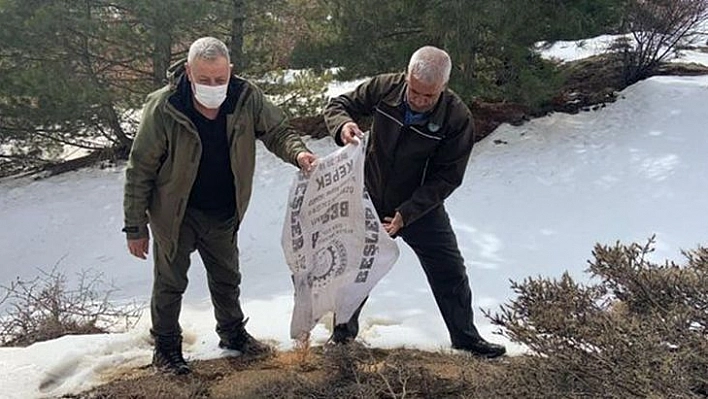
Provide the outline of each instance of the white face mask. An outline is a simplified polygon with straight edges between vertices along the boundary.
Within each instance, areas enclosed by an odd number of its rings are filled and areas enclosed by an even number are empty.
[[[226,98],[228,85],[227,84],[218,86],[211,86],[194,83],[194,94],[197,101],[202,105],[208,109],[215,109],[219,108]]]

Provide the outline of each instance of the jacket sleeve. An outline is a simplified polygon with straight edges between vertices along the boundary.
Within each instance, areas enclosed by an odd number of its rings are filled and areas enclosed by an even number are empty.
[[[381,83],[379,77],[375,77],[361,84],[354,90],[331,99],[325,109],[323,113],[326,126],[330,135],[334,138],[336,143],[341,146],[344,144],[341,140],[340,133],[342,126],[348,122],[361,120],[361,118],[373,115],[376,106],[382,97]]]
[[[260,89],[252,86],[252,93],[254,105],[254,122],[255,134],[265,145],[268,150],[283,160],[299,167],[297,160],[297,155],[301,152],[310,152],[302,140],[299,134],[293,129],[283,111],[268,100]]]
[[[429,159],[422,184],[415,190],[411,198],[401,204],[396,210],[401,214],[405,226],[410,224],[417,220],[426,213],[442,203],[462,182],[474,142],[474,126],[471,114],[468,111],[465,119],[449,134],[443,139],[433,155]]]
[[[155,99],[150,99],[144,107],[140,124],[132,145],[126,170],[124,192],[124,230],[127,234],[127,238],[132,239],[148,237],[148,231],[147,227],[148,221],[147,210],[154,187],[158,171],[167,148],[164,120],[161,113],[157,109],[159,102]]]

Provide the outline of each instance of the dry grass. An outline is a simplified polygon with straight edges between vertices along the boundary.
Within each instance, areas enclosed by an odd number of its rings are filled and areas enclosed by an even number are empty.
[[[509,364],[521,361],[520,358],[507,358],[495,361],[483,360],[459,353],[437,353],[406,349],[387,350],[367,348],[360,344],[346,347],[325,348],[319,347],[277,353],[269,358],[253,359],[234,357],[192,362],[192,375],[181,377],[157,373],[146,367],[85,393],[69,396],[73,398],[239,398],[408,398],[433,398],[456,397],[479,398],[488,397],[503,380],[504,373]]]

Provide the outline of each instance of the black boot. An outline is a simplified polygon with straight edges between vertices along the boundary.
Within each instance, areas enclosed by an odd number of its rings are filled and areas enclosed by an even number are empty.
[[[488,342],[480,337],[479,339],[470,343],[463,345],[453,345],[454,349],[462,350],[466,351],[475,356],[491,359],[504,355],[507,352],[504,346]]]
[[[219,332],[221,339],[219,343],[219,347],[225,349],[239,351],[242,355],[257,356],[264,356],[272,353],[273,349],[269,346],[257,340],[246,331],[245,326],[248,319],[247,319],[226,332]]]
[[[179,375],[189,374],[191,370],[184,359],[182,353],[182,336],[155,336],[155,345],[153,354],[152,365],[160,371],[167,372]]]
[[[355,341],[355,337],[349,329],[347,324],[338,324],[334,326],[332,335],[330,337],[327,342],[330,345],[346,345]]]

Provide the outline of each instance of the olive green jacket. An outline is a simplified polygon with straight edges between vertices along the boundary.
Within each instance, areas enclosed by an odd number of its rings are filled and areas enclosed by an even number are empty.
[[[184,70],[184,61],[172,66],[168,74],[170,84],[148,95],[143,109],[141,122],[133,143],[126,171],[124,198],[124,229],[129,239],[148,237],[148,223],[154,237],[172,258],[176,252],[180,227],[192,186],[195,180],[202,153],[199,135],[194,125],[184,113],[179,111],[180,101],[193,101],[186,94],[184,88],[189,85]],[[250,82],[233,75],[230,80],[229,97],[222,107],[230,104],[231,109],[227,109],[227,139],[230,146],[230,161],[236,189],[236,217],[240,224],[247,209],[252,191],[256,152],[256,139],[261,140],[269,150],[285,161],[297,166],[296,154],[308,150],[298,135],[291,127],[282,111],[266,99],[262,91]]]

